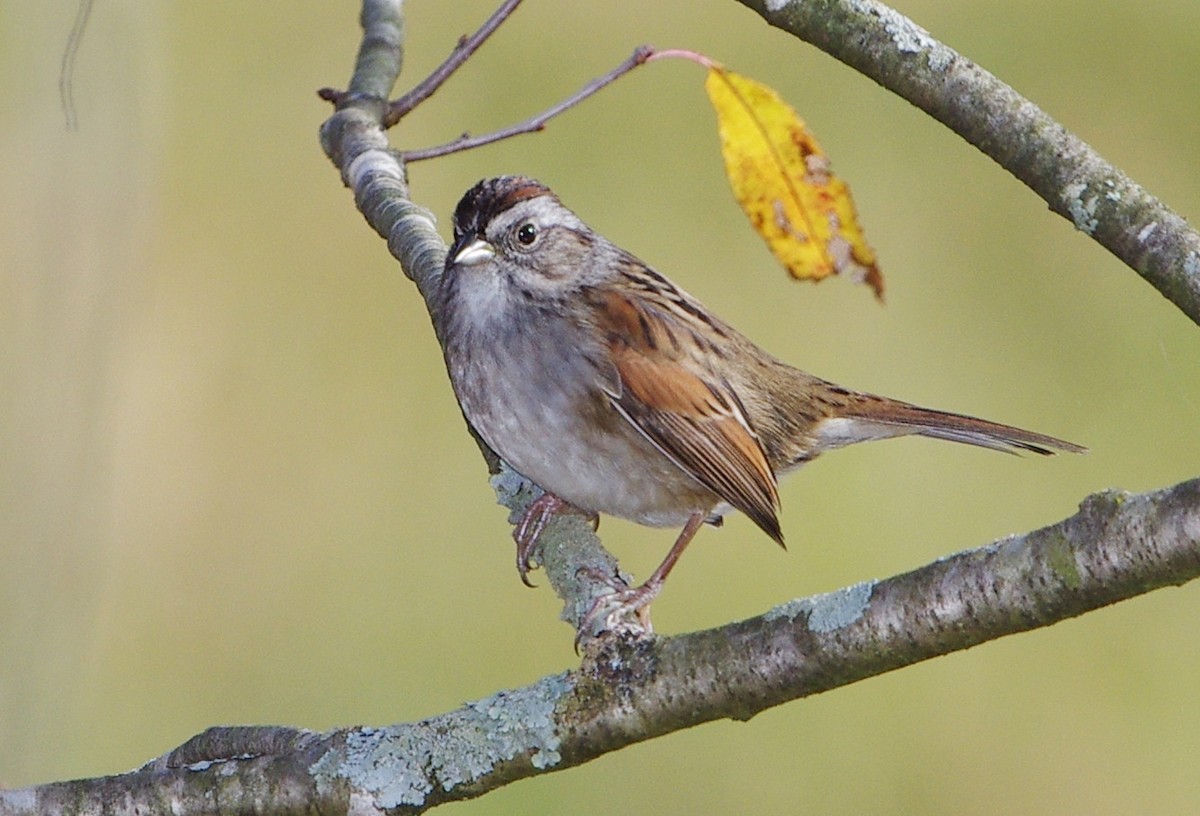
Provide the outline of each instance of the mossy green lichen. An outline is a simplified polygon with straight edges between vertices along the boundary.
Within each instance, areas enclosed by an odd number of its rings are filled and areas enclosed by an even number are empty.
[[[768,611],[764,616],[764,620],[770,621],[782,618],[793,620],[800,614],[806,614],[809,630],[819,633],[828,633],[853,623],[860,619],[869,604],[875,585],[875,581],[865,581],[828,593],[807,598],[791,600]]]
[[[326,789],[338,779],[346,779],[352,788],[372,795],[378,807],[421,806],[436,786],[448,791],[492,772],[498,764],[528,753],[535,768],[549,768],[560,761],[556,708],[560,700],[572,690],[572,678],[566,673],[548,677],[530,686],[512,691],[503,691],[439,717],[417,723],[385,727],[356,729],[347,734],[343,750],[333,749],[310,767],[319,789]]]
[[[1044,546],[1044,555],[1046,564],[1059,578],[1065,587],[1072,590],[1078,589],[1081,585],[1082,580],[1075,557],[1074,551],[1069,541],[1059,533],[1055,533]]]

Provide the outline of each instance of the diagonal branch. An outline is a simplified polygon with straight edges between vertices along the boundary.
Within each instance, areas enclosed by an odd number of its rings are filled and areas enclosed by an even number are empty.
[[[427,306],[440,343],[441,333],[434,296],[448,249],[436,231],[434,215],[410,200],[404,166],[388,143],[386,134],[387,98],[402,66],[403,19],[400,0],[366,0],[362,17],[364,33],[349,93],[321,93],[338,105],[334,114],[321,126],[321,146],[340,171],[344,182],[352,189],[357,207],[374,230],[387,240],[389,250],[400,263],[402,270],[417,286]],[[547,579],[565,604],[564,618],[576,628],[597,596],[611,592],[611,587],[593,576],[615,574],[616,563],[581,517],[565,516],[552,519],[538,540]],[[495,486],[503,504],[517,514],[538,494],[538,489],[503,467],[498,457],[476,436],[476,441],[495,478]]]
[[[1054,525],[952,556],[887,580],[859,584],[822,596],[793,600],[752,619],[677,637],[610,640],[580,667],[422,721],[379,728],[358,727],[321,734],[290,728],[215,728],[131,774],[0,793],[0,812],[8,816],[104,812],[113,815],[253,812],[416,813],[442,803],[476,797],[516,780],[572,767],[632,744],[717,719],[747,719],[770,707],[1008,635],[1045,626],[1162,587],[1182,584],[1200,576],[1200,478],[1139,496],[1110,490],[1085,499],[1078,513]]]
[[[1138,273],[1196,323],[1200,325],[1200,235],[1187,221],[1099,155],[1096,151],[1002,81],[942,43],[903,15],[875,0],[738,0],[771,24],[825,51],[933,116],[1005,168],[1045,200],[1052,208]]]
[[[391,103],[384,123],[389,127],[397,123],[409,112],[439,89],[451,75],[468,60],[502,23],[514,12],[522,0],[505,0],[499,7],[472,36],[462,38],[447,58],[427,77],[406,94]]]

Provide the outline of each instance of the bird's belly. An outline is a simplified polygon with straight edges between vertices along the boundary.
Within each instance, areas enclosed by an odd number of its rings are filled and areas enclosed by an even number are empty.
[[[613,515],[651,526],[682,526],[693,512],[709,512],[717,503],[717,498],[638,435],[626,434],[596,435],[586,441],[566,433],[560,433],[543,449],[514,450],[511,456],[504,457],[514,468],[548,491],[585,510]]]
[[[710,512],[718,503],[717,497],[663,454],[613,408],[604,394],[594,387],[574,389],[562,381],[542,384],[537,401],[509,397],[520,392],[499,386],[488,390],[491,404],[487,411],[475,411],[464,405],[465,412],[483,438],[510,466],[543,488],[583,510],[613,515],[651,526],[682,526],[695,511]]]

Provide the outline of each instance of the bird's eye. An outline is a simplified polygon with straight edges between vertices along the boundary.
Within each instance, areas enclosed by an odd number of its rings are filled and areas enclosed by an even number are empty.
[[[525,246],[529,246],[533,244],[537,237],[537,229],[533,224],[528,222],[521,225],[516,232],[516,237],[519,242]]]

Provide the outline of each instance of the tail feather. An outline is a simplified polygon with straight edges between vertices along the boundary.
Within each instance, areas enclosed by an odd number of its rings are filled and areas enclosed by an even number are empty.
[[[818,428],[818,436],[822,449],[831,449],[855,442],[909,435],[917,435],[957,442],[1010,453],[1030,452],[1042,455],[1051,455],[1057,452],[1084,453],[1085,447],[1046,435],[965,415],[925,408],[898,401],[860,393],[834,417],[823,421]]]

